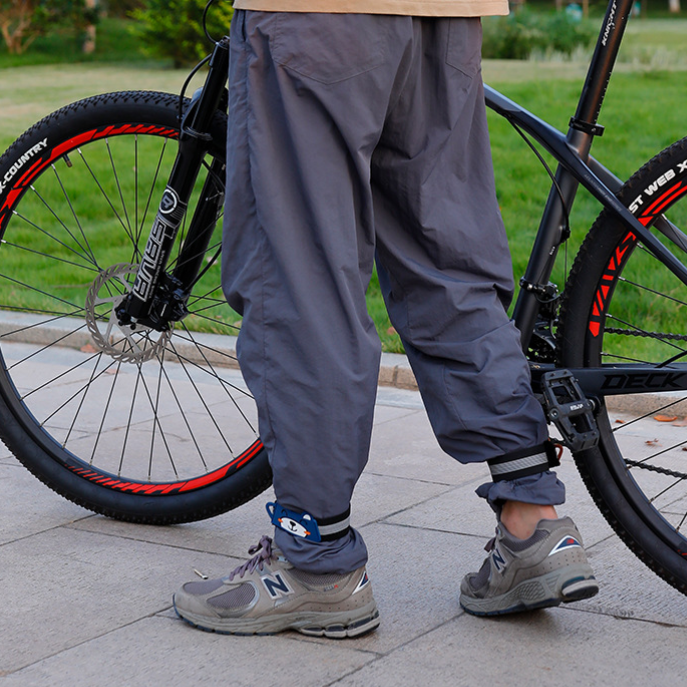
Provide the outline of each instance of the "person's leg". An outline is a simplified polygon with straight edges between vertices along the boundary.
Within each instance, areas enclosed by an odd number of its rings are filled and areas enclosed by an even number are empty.
[[[366,308],[365,293],[374,263],[374,234],[369,165],[383,123],[395,70],[403,52],[401,32],[410,19],[377,16],[238,12],[232,24],[227,180],[223,251],[223,289],[230,304],[244,316],[237,346],[242,372],[258,406],[260,434],[269,455],[277,501],[274,507],[275,541],[264,540],[254,559],[226,579],[187,585],[174,597],[178,613],[195,625],[226,632],[274,632],[290,627],[304,632],[351,636],[375,627],[379,622],[365,569],[367,550],[360,534],[347,525],[351,495],[368,458],[381,346]],[[318,542],[313,525],[316,521],[323,536]]]
[[[372,164],[379,279],[393,324],[401,336],[419,385],[435,433],[444,451],[462,462],[483,462],[501,456],[528,452],[543,453],[548,431],[541,406],[532,394],[528,366],[520,348],[519,334],[505,311],[513,293],[512,264],[496,198],[480,70],[481,31],[478,19],[417,20],[418,49],[420,53],[389,116]],[[499,501],[508,498],[547,506],[563,502],[564,491],[556,479],[536,477],[507,491],[502,484],[489,489]]]
[[[506,501],[503,505],[499,517],[500,521],[511,535],[519,539],[528,539],[533,535],[538,525],[541,520],[553,520],[558,518],[556,510],[553,506],[534,504],[516,501]]]
[[[237,350],[244,376],[258,406],[260,434],[270,459],[278,504],[292,511],[308,513],[319,522],[338,518],[344,525],[342,538],[315,543],[276,529],[275,540],[290,562],[313,573],[349,572],[364,564],[368,555],[360,534],[345,527],[351,495],[368,457],[381,346],[366,308],[365,292],[373,267],[374,238],[368,163],[383,121],[384,84],[388,79],[387,57],[375,31],[379,18],[368,16],[249,12],[243,24],[245,67],[240,76],[233,36],[227,195],[223,252],[223,287],[229,303],[244,316]]]
[[[564,502],[564,486],[548,468],[552,451],[542,407],[532,393],[528,366],[520,346],[519,334],[505,312],[513,291],[510,255],[496,199],[479,63],[481,33],[478,20],[416,20],[418,54],[391,113],[372,162],[379,279],[392,321],[400,335],[419,384],[431,423],[443,450],[462,462],[487,462],[494,479],[477,490],[500,515],[498,547],[510,574],[504,577],[498,563],[478,575],[467,576],[476,583],[472,603],[470,586],[464,580],[460,603],[475,613],[510,612],[523,609],[514,590],[524,579],[543,590],[533,598],[532,605],[552,605],[591,595],[597,589],[573,524],[567,519],[558,520],[554,506]],[[570,543],[564,552],[556,549],[563,537]]]

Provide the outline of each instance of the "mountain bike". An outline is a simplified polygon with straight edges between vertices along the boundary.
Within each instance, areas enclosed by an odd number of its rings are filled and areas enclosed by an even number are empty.
[[[235,360],[234,339],[241,321],[221,296],[219,263],[225,165],[229,40],[216,41],[203,86],[192,96],[148,92],[109,93],[73,103],[44,118],[19,138],[0,159],[0,436],[16,457],[44,483],[70,500],[103,515],[139,523],[170,524],[206,518],[239,506],[268,487],[272,476],[258,432],[256,412]],[[603,133],[597,119],[634,0],[610,0],[576,111],[565,135],[487,86],[487,105],[551,154],[558,164],[513,313],[532,371],[533,385],[562,444],[568,447],[595,502],[620,537],[649,567],[682,592],[687,593],[687,541],[680,530],[687,517],[687,474],[681,441],[660,450],[640,438],[642,418],[673,411],[687,395],[686,332],[687,236],[679,227],[686,225],[687,137],[660,152],[624,183],[589,154],[593,139]],[[580,184],[604,207],[583,241],[562,292],[550,280],[558,252],[569,236],[568,216]],[[624,409],[621,423],[609,408],[621,401]]]

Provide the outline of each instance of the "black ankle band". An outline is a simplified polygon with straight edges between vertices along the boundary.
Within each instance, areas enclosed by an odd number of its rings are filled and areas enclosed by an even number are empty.
[[[349,507],[344,513],[328,518],[317,518],[321,541],[330,541],[338,539],[346,535],[350,530],[350,516],[351,512]]]
[[[560,464],[557,457],[555,447],[551,441],[547,441],[537,446],[509,453],[487,461],[494,482],[516,479],[544,472]]]

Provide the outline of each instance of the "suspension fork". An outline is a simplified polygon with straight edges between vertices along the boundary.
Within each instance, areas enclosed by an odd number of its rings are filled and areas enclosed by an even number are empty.
[[[209,72],[200,94],[182,120],[177,156],[150,232],[132,289],[116,310],[120,325],[135,326],[139,324],[160,331],[170,329],[170,322],[181,320],[186,314],[186,303],[199,272],[216,223],[217,213],[223,199],[224,161],[213,160],[173,274],[165,272],[172,248],[185,215],[194,186],[205,156],[211,144],[210,125],[224,95],[228,75],[229,39],[226,37],[216,43],[209,65]]]

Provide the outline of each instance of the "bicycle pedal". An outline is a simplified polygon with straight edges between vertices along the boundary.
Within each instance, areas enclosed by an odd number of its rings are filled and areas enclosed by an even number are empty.
[[[573,452],[585,450],[596,446],[599,440],[599,433],[593,413],[594,409],[594,403],[587,398],[572,373],[568,370],[556,370],[543,374],[540,381],[544,408],[548,420],[554,424],[562,435],[561,442]]]

